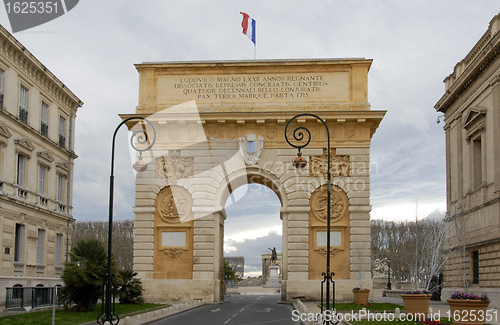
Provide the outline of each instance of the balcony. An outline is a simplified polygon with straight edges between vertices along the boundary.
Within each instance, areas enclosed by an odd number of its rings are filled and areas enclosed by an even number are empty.
[[[60,133],[59,137],[59,141],[58,143],[60,147],[65,148],[65,139],[64,135],[61,135]]]
[[[23,122],[27,124],[28,122],[28,112],[24,107],[20,107],[19,110],[19,119]]]
[[[43,136],[48,137],[48,125],[46,123],[42,122],[41,123],[41,129],[40,131]]]
[[[55,277],[57,278],[61,278],[62,276],[63,271],[63,267],[61,266],[55,266]]]
[[[37,265],[36,268],[36,277],[44,277],[45,275],[45,265]]]
[[[14,266],[13,273],[14,276],[23,276],[24,274],[24,269],[25,263],[23,262],[14,262]]]
[[[18,195],[21,199],[25,199],[26,201],[27,197],[28,192],[26,190],[19,188],[18,189]]]
[[[40,196],[39,199],[41,207],[42,206],[46,207],[48,203],[48,199]]]

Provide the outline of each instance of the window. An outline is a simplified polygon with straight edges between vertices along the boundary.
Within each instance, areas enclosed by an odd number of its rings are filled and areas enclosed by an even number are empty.
[[[48,106],[46,103],[42,102],[41,111],[41,129],[40,127],[41,134],[47,137],[48,135]]]
[[[55,265],[60,267],[61,263],[62,247],[62,243],[63,235],[61,234],[57,234],[56,237],[56,250]]]
[[[46,190],[46,181],[47,167],[42,165],[39,165],[39,194],[41,195],[45,195]]]
[[[59,174],[57,174],[57,201],[62,203],[63,202],[64,194],[64,181],[65,177],[63,175]]]
[[[479,255],[478,251],[474,251],[472,252],[472,256],[473,280],[473,284],[479,284]]]
[[[14,257],[14,261],[19,262],[23,261],[22,260],[23,241],[24,235],[24,225],[18,224],[16,224],[15,234]]]
[[[38,229],[37,251],[37,264],[44,264],[44,245],[45,235],[45,231],[41,229]]]
[[[25,183],[26,160],[26,156],[20,155],[18,155],[17,181],[17,185],[21,186],[19,187],[24,187]]]
[[[28,91],[25,87],[21,86],[20,86],[19,113],[19,118],[25,123],[29,122],[28,121],[28,111],[27,107],[28,99]]]
[[[59,146],[65,148],[65,119],[61,116],[60,115],[59,124]]]
[[[481,137],[477,138],[477,139],[472,141],[473,168],[474,188],[477,188],[481,186],[483,180],[482,163],[482,144]]]

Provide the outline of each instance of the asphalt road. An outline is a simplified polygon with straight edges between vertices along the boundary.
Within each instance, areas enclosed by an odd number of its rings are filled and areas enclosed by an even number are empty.
[[[277,304],[280,300],[280,295],[234,295],[230,297],[226,297],[226,302],[221,304],[207,305],[203,306],[175,315],[160,320],[153,323],[155,325],[195,325],[199,324],[208,325],[253,325],[262,324],[285,325],[297,325],[301,323],[292,321],[292,315],[293,307],[289,304]]]

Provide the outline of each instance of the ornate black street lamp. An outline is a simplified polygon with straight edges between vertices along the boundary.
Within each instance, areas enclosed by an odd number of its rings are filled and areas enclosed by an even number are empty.
[[[324,278],[321,284],[321,312],[323,315],[323,288],[326,283],[326,311],[330,312],[330,281],[333,285],[332,287],[333,291],[332,308],[335,311],[335,283],[333,280],[334,273],[330,271],[330,227],[331,193],[331,164],[330,141],[330,136],[329,129],[325,121],[315,114],[308,113],[304,113],[295,116],[288,122],[285,128],[285,138],[288,144],[298,149],[298,157],[292,162],[294,167],[300,169],[304,168],[308,162],[302,157],[301,149],[307,146],[311,140],[311,132],[305,126],[299,126],[295,128],[291,134],[295,143],[290,142],[287,132],[288,128],[293,121],[301,117],[313,117],[320,121],[325,127],[327,134],[328,143],[327,146],[327,237],[326,273],[322,273]],[[331,319],[326,322],[333,324],[337,324],[338,322]]]
[[[390,269],[391,258],[389,257],[387,258],[388,268],[388,275],[387,290],[392,290],[391,282]]]
[[[152,139],[148,136],[144,124],[142,129],[134,132],[130,140],[132,148],[139,152],[139,160],[132,167],[137,171],[144,171],[148,165],[141,161],[142,156],[142,152],[149,150],[154,145],[156,138],[155,130],[150,121],[142,117],[131,117],[122,121],[115,129],[112,140],[111,163],[110,185],[109,198],[109,211],[108,244],[108,267],[103,289],[104,293],[102,308],[102,312],[97,318],[97,323],[101,325],[113,324],[114,325],[119,323],[119,317],[115,314],[114,297],[114,291],[112,299],[113,276],[111,268],[112,262],[112,234],[114,183],[114,165],[115,139],[118,131],[121,126],[131,120],[140,120],[148,123],[152,130]],[[134,139],[141,145],[147,145],[141,149],[136,146]]]

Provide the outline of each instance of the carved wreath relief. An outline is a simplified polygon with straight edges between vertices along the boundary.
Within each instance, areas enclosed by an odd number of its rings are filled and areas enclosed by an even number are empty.
[[[181,248],[168,248],[164,249],[164,251],[167,256],[171,258],[176,258],[180,256],[183,252],[183,249]]]
[[[178,223],[187,221],[191,212],[193,202],[191,196],[188,191],[183,188],[179,186],[171,186],[161,191],[157,200],[157,212],[162,221],[170,223]]]
[[[327,218],[327,190],[325,186],[313,193],[311,199],[311,209],[314,216],[318,219],[322,221],[326,222]],[[346,209],[347,205],[346,201],[341,194],[332,187],[330,202],[330,221],[336,221],[342,218]]]

